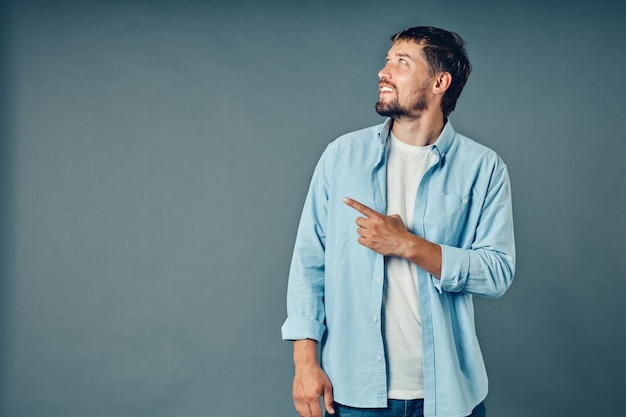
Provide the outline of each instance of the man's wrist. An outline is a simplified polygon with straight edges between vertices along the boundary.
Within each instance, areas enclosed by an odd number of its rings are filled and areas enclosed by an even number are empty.
[[[401,252],[399,256],[408,260],[412,262],[417,263],[415,261],[419,255],[420,251],[420,247],[422,244],[423,239],[412,233],[407,230],[407,234],[401,246]]]
[[[441,274],[441,269],[442,255],[440,245],[431,242],[423,238],[409,232],[404,244],[402,246],[402,253],[400,256],[406,259],[435,276],[435,277],[439,278]]]
[[[297,368],[301,367],[314,366],[318,366],[317,353],[317,341],[310,339],[305,339],[301,340],[294,340],[294,355],[293,355],[295,367]]]

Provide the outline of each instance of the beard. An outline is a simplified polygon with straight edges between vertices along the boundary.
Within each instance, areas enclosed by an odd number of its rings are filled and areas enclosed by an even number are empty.
[[[410,104],[405,106],[401,105],[397,96],[390,102],[386,103],[379,99],[375,107],[378,114],[385,117],[389,117],[395,120],[406,118],[414,118],[423,111],[428,109],[428,105],[425,92],[426,90],[426,85],[424,85]]]

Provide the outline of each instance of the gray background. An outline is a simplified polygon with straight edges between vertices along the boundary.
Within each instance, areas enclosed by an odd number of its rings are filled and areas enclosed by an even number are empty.
[[[490,375],[491,392],[487,404],[492,416],[605,416],[621,414],[626,377],[625,296],[626,180],[624,10],[617,2],[325,1],[67,1],[43,2],[6,0],[1,7],[0,66],[0,415],[8,417],[129,416],[295,416],[291,401],[291,345],[280,340],[288,266],[299,214],[313,166],[326,144],[340,134],[382,121],[374,112],[377,77],[391,34],[410,25],[429,24],[455,30],[465,37],[474,71],[451,119],[456,129],[495,149],[507,162],[512,178],[519,261],[514,285],[502,300],[476,300],[479,332]]]

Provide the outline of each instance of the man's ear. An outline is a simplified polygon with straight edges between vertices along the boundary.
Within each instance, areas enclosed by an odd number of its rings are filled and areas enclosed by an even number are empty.
[[[452,75],[448,72],[441,72],[436,75],[435,80],[434,88],[433,89],[433,93],[443,95],[447,90],[450,86],[452,81]]]

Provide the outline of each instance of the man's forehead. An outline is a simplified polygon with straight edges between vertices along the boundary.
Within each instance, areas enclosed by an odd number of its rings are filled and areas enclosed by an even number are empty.
[[[388,55],[398,55],[409,56],[414,58],[423,57],[423,46],[413,41],[407,40],[399,40],[394,42],[388,52]]]

